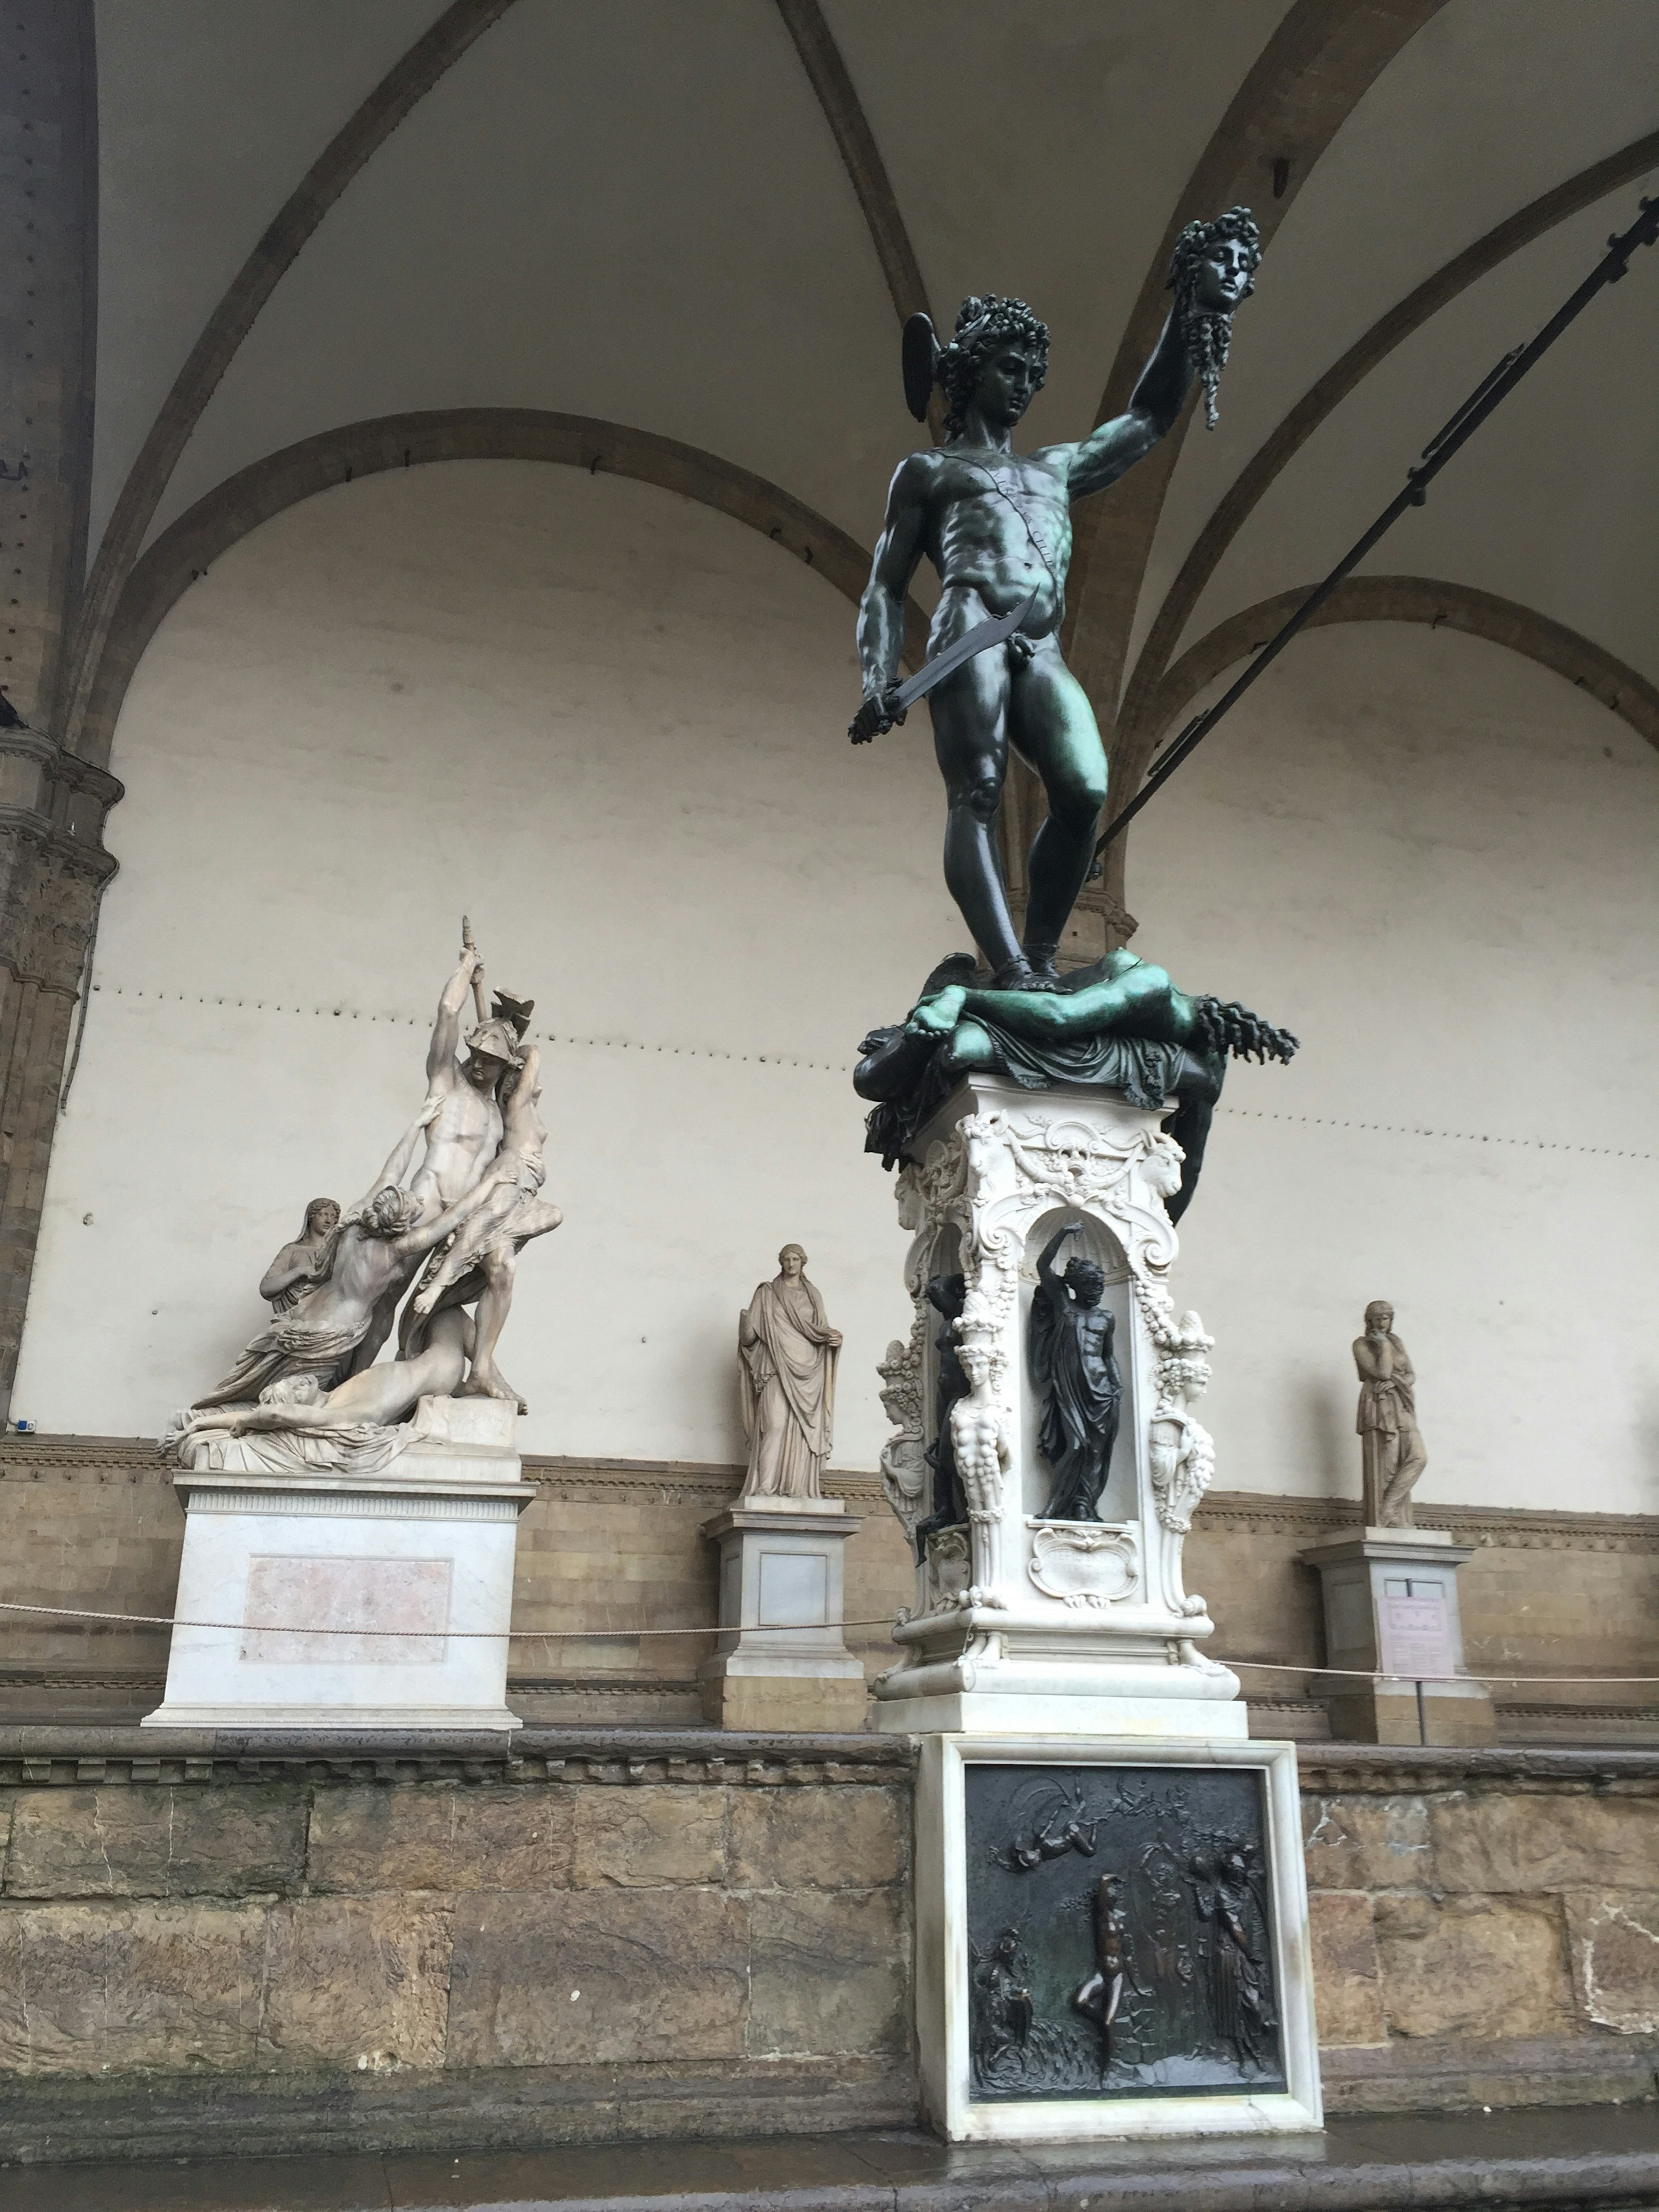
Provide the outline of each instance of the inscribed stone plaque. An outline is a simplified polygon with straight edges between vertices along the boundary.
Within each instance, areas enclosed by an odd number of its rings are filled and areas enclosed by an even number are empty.
[[[1381,1670],[1386,1674],[1410,1679],[1449,1677],[1456,1667],[1444,1589],[1413,1577],[1408,1595],[1386,1589],[1377,1601]]]
[[[1286,2086],[1279,2027],[1262,1778],[1257,1771],[1182,1767],[969,1764],[964,1773],[972,2100],[978,2101],[1284,2091]]]
[[[763,1552],[760,1554],[758,1587],[758,1624],[762,1626],[822,1625],[827,1619],[828,1564],[823,1554]]]
[[[271,1625],[268,1631],[252,1628],[241,1638],[241,1660],[262,1663],[361,1665],[442,1665],[447,1652],[442,1632],[448,1625],[453,1568],[449,1560],[276,1556],[255,1556],[250,1563],[244,1612],[245,1622]],[[273,1632],[278,1624],[334,1633]],[[372,1635],[339,1631],[409,1631]]]

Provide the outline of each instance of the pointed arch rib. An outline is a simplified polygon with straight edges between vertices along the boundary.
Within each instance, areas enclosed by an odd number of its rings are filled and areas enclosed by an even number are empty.
[[[820,514],[769,482],[715,455],[655,434],[607,421],[540,410],[483,408],[403,414],[345,425],[269,455],[215,488],[161,535],[132,570],[116,609],[85,713],[83,751],[101,764],[108,760],[116,719],[133,672],[161,621],[196,578],[239,539],[289,506],[365,474],[457,459],[526,459],[605,471],[682,494],[755,528],[856,602],[868,576],[870,552]],[[927,619],[913,600],[908,605],[906,658],[915,667],[925,654]]]
[[[1349,623],[1401,623],[1452,629],[1512,650],[1560,675],[1617,714],[1650,744],[1659,750],[1659,689],[1594,641],[1520,603],[1463,584],[1412,575],[1365,575],[1349,578],[1310,620],[1309,629]],[[1224,621],[1182,655],[1159,684],[1133,738],[1139,758],[1133,782],[1137,788],[1154,749],[1190,704],[1214,679],[1266,642],[1306,598],[1310,586],[1263,601]]]
[[[1385,356],[1465,289],[1529,243],[1613,191],[1659,167],[1659,131],[1654,131],[1573,176],[1526,205],[1447,263],[1388,312],[1312,386],[1251,459],[1206,522],[1161,605],[1125,691],[1121,720],[1127,734],[1139,721],[1143,705],[1155,691],[1206,584],[1251,512],[1315,429]]]
[[[82,726],[100,675],[106,644],[144,538],[176,464],[229,362],[281,279],[346,187],[404,118],[481,35],[505,14],[514,0],[452,0],[452,3],[364,100],[316,161],[265,232],[209,318],[144,441],[115,503],[91,571],[76,629],[66,708],[58,736],[69,750],[82,750]]]
[[[840,51],[817,0],[776,0],[776,4],[828,123],[862,212],[897,316],[902,322],[914,313],[930,312],[925,285],[884,163]]]
[[[1444,0],[1296,0],[1237,93],[1172,213],[1123,334],[1103,395],[1098,421],[1121,411],[1158,337],[1166,307],[1165,280],[1175,238],[1186,223],[1243,201],[1254,208],[1265,245],[1272,237],[1319,157],[1370,87]],[[1067,647],[1071,665],[1088,690],[1103,727],[1114,722],[1131,628],[1162,507],[1190,416],[1190,410],[1154,452],[1115,488],[1078,510]],[[1283,198],[1262,198],[1273,163],[1289,161]]]

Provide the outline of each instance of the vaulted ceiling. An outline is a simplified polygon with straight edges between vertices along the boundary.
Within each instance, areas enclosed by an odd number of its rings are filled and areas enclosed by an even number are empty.
[[[132,660],[194,566],[281,501],[402,450],[586,450],[581,418],[629,434],[625,461],[755,520],[853,589],[894,462],[916,438],[897,384],[898,312],[926,301],[943,320],[969,289],[1019,294],[1052,325],[1053,368],[1029,422],[1032,441],[1079,434],[1121,397],[1163,313],[1162,270],[1178,222],[1246,199],[1269,234],[1256,296],[1240,314],[1216,434],[1197,428],[1097,502],[1081,529],[1073,594],[1073,659],[1117,733],[1120,796],[1192,692],[1261,630],[1261,605],[1317,579],[1400,483],[1404,468],[1501,353],[1533,331],[1590,266],[1659,162],[1659,10],[1648,0],[98,0],[98,356],[89,561],[66,741],[101,752]],[[1659,741],[1659,251],[1601,298],[1365,567],[1370,580],[1338,613],[1461,623],[1564,669]],[[366,461],[363,423],[399,417]]]

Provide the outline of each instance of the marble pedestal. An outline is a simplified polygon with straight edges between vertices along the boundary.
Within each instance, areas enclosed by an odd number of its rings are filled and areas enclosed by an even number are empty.
[[[836,1499],[756,1498],[744,1500],[704,1522],[702,1533],[720,1547],[720,1636],[714,1653],[698,1670],[703,1711],[711,1723],[732,1730],[857,1730],[864,1723],[866,1694],[864,1667],[844,1644],[844,1545],[862,1523]]]
[[[234,1624],[173,1629],[164,1702],[142,1725],[228,1729],[514,1729],[521,1724],[505,1705],[517,1518],[537,1493],[520,1476],[513,1405],[489,1399],[422,1399],[405,1443],[383,1473],[372,1476],[261,1473],[240,1439],[215,1448],[216,1464],[174,1478],[187,1514],[175,1612],[179,1621]]]
[[[1443,1531],[1366,1527],[1360,1534],[1315,1545],[1299,1555],[1320,1573],[1326,1633],[1326,1661],[1329,1668],[1375,1672],[1383,1679],[1369,1683],[1334,1673],[1313,1686],[1329,1704],[1333,1734],[1340,1740],[1390,1744],[1480,1745],[1495,1741],[1493,1706],[1486,1684],[1466,1676],[1457,1591],[1457,1569],[1473,1553]]]
[[[881,1370],[899,1432],[883,1453],[884,1489],[910,1535],[931,1511],[933,1476],[924,1455],[936,1439],[939,1317],[925,1297],[931,1276],[962,1273],[967,1301],[954,1330],[962,1363],[981,1364],[970,1408],[997,1447],[966,1522],[933,1535],[916,1568],[916,1604],[893,1632],[905,1657],[877,1686],[876,1726],[895,1731],[1054,1733],[1241,1742],[1249,1732],[1237,1676],[1201,1653],[1214,1628],[1204,1599],[1183,1589],[1181,1553],[1193,1511],[1213,1476],[1212,1443],[1189,1409],[1208,1381],[1210,1339],[1194,1314],[1176,1315],[1167,1279],[1178,1246],[1163,1201],[1179,1180],[1179,1152],[1160,1129],[1160,1115],[1098,1089],[1069,1085],[1033,1093],[1000,1078],[967,1078],[921,1132],[896,1181],[901,1220],[914,1237],[904,1272],[915,1316],[908,1344],[893,1346]],[[1097,1522],[1042,1518],[1053,1478],[1039,1451],[1041,1395],[1029,1369],[1029,1322],[1038,1254],[1066,1223],[1081,1225],[1065,1253],[1082,1253],[1103,1267],[1123,1389],[1119,1431]]]

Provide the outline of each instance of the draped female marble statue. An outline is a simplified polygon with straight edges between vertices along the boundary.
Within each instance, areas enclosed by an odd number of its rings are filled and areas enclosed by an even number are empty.
[[[1082,1232],[1080,1224],[1066,1224],[1049,1240],[1037,1262],[1039,1286],[1033,1297],[1030,1317],[1030,1354],[1034,1381],[1044,1390],[1040,1435],[1040,1449],[1054,1472],[1052,1491],[1041,1517],[1050,1520],[1097,1521],[1119,1424],[1122,1386],[1114,1353],[1115,1317],[1101,1303],[1106,1278],[1098,1264],[1081,1255],[1073,1256],[1060,1277],[1053,1264],[1063,1243]]]
[[[831,1450],[836,1370],[842,1335],[830,1326],[821,1296],[804,1273],[807,1257],[799,1245],[788,1244],[779,1254],[780,1275],[758,1287],[738,1322],[739,1364],[749,1457],[743,1498],[820,1498],[822,1471]]]
[[[331,1198],[317,1198],[307,1204],[300,1237],[283,1247],[259,1282],[259,1296],[270,1303],[276,1316],[291,1311],[307,1292],[327,1277],[332,1267],[341,1211],[338,1202]]]
[[[1364,1309],[1365,1334],[1353,1343],[1352,1351],[1361,1384],[1356,1426],[1362,1441],[1364,1512],[1366,1526],[1407,1528],[1413,1526],[1411,1491],[1426,1467],[1426,1452],[1417,1426],[1414,1396],[1414,1371],[1402,1341],[1393,1333],[1394,1310],[1387,1302],[1376,1301]]]

